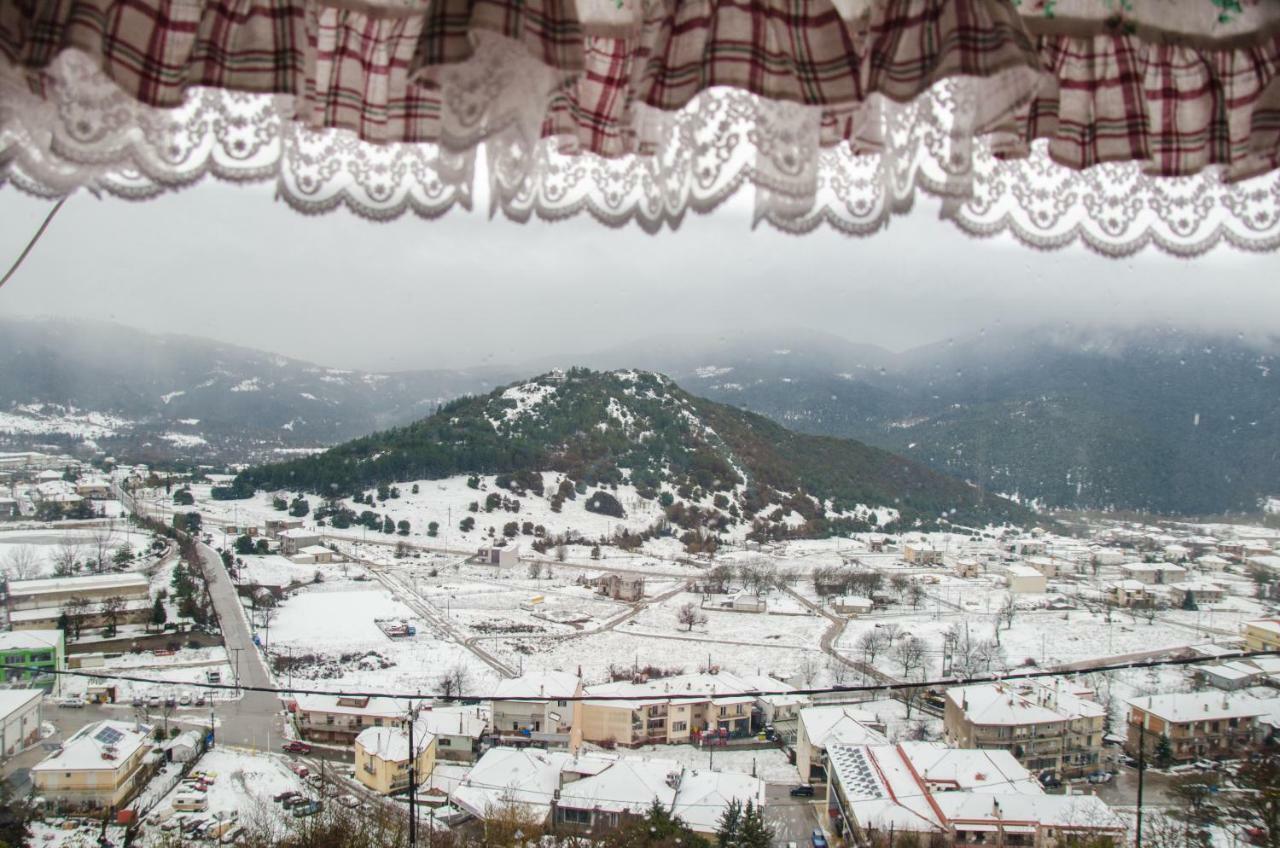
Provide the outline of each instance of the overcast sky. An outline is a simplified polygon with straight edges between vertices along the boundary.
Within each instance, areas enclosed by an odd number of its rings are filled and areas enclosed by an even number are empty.
[[[1276,328],[1280,307],[1280,257],[1223,250],[1190,262],[1149,251],[1132,260],[1107,260],[1080,248],[1041,254],[1006,239],[974,240],[938,218],[928,201],[873,238],[851,238],[828,231],[793,238],[764,227],[752,231],[742,203],[707,217],[689,216],[678,231],[651,236],[635,228],[618,231],[585,220],[518,225],[480,213],[455,213],[433,222],[408,216],[392,223],[370,223],[344,212],[306,218],[274,200],[271,186],[239,187],[210,183],[143,204],[73,196],[17,276],[0,293],[0,313],[105,319],[144,328],[204,336],[339,367],[398,369],[503,364],[601,349],[651,336],[675,333],[736,334],[783,328],[820,330],[895,350],[997,327],[1032,324],[1161,323],[1244,332]],[[7,189],[0,191],[0,265],[7,267],[38,225],[48,205]]]

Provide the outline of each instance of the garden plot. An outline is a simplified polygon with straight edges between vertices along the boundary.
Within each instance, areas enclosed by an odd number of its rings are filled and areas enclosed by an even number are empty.
[[[324,583],[302,589],[278,607],[270,629],[269,652],[277,664],[290,657],[293,680],[323,680],[334,685],[388,692],[410,692],[430,688],[445,670],[460,665],[469,669],[468,688],[488,688],[496,679],[496,673],[456,642],[446,640],[378,583],[349,581]],[[378,620],[402,620],[416,629],[415,636],[391,639],[378,626]]]
[[[750,646],[755,644],[800,647],[814,647],[830,624],[826,618],[816,615],[788,615],[720,610],[714,607],[723,596],[711,595],[710,606],[697,610],[706,619],[706,623],[695,623],[691,630],[677,620],[680,609],[690,603],[697,606],[703,598],[699,593],[682,592],[646,608],[631,622],[626,625],[627,633],[694,636],[710,643],[735,642]]]

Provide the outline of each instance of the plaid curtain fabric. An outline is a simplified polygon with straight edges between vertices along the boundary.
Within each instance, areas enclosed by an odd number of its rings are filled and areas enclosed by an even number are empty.
[[[8,0],[0,6],[0,55],[28,71],[31,88],[40,93],[50,81],[42,71],[65,49],[84,52],[129,96],[150,106],[177,107],[194,87],[292,95],[297,120],[308,127],[345,129],[372,143],[433,142],[465,148],[514,123],[558,140],[562,149],[616,157],[648,151],[640,107],[677,111],[709,88],[726,87],[819,111],[822,145],[848,142],[855,151],[881,148],[887,142],[875,120],[880,103],[908,103],[948,78],[979,80],[965,133],[992,134],[1001,157],[1024,157],[1032,141],[1046,138],[1052,159],[1077,170],[1112,161],[1139,161],[1155,175],[1183,175],[1221,164],[1230,180],[1261,173],[1280,165],[1280,3],[1188,1],[1171,13],[1167,0],[880,0],[838,6],[825,0],[625,0],[607,27],[594,28],[578,14],[595,0]],[[513,67],[487,76],[467,72],[481,37],[496,37],[509,44]]]

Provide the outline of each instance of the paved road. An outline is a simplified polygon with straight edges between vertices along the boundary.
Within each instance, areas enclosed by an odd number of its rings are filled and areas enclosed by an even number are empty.
[[[812,829],[818,825],[819,799],[811,798],[793,798],[789,796],[790,786],[779,784],[767,784],[766,789],[766,815],[774,830],[774,845],[781,847],[793,842],[798,846],[809,846]]]
[[[261,654],[253,644],[251,629],[240,600],[217,552],[201,543],[198,547],[209,590],[219,621],[230,662],[238,671],[240,682],[244,686],[269,687],[274,685]],[[283,738],[283,720],[282,705],[276,694],[246,691],[240,700],[230,705],[221,706],[217,711],[219,718],[218,738],[231,745],[268,750]]]

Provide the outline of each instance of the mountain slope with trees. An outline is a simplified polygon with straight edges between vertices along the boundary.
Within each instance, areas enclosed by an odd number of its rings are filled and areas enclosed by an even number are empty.
[[[759,537],[824,534],[834,529],[864,529],[885,524],[895,510],[902,517],[899,526],[936,526],[940,520],[968,526],[1031,520],[1031,514],[1017,505],[890,453],[854,441],[795,433],[760,415],[692,396],[663,375],[632,371],[602,372],[575,369],[549,374],[484,395],[449,402],[434,415],[414,423],[347,442],[318,455],[249,469],[236,480],[241,488],[304,490],[330,496],[351,495],[387,483],[468,474],[499,475],[499,485],[542,486],[534,472],[555,470],[571,482],[570,491],[631,485],[641,497],[659,499],[670,517],[684,524],[681,510],[697,512],[692,523],[712,528],[740,521],[751,522]],[[563,491],[543,494],[564,497],[571,493]]]

